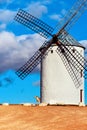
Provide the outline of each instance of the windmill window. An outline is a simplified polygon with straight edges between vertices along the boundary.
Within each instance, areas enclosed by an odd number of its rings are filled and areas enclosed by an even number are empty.
[[[72,52],[75,53],[75,49],[72,49]]]
[[[83,71],[82,69],[80,73],[81,77],[83,76]]]
[[[53,50],[51,50],[51,53],[53,53]]]
[[[83,95],[83,90],[81,88],[80,93],[80,102],[82,102],[82,98],[83,96],[82,93]]]

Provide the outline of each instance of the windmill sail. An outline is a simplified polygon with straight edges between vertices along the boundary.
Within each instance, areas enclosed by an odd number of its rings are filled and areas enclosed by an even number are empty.
[[[64,30],[68,31],[75,23],[84,12],[87,8],[87,0],[77,0],[72,7],[65,16],[58,24],[57,26],[56,24],[56,29],[58,32],[58,36],[59,35],[59,31],[60,32]]]
[[[21,9],[20,9],[14,19],[18,22],[24,25],[25,26],[26,26],[32,30],[38,33],[42,36],[46,38],[49,38],[47,37],[52,36],[52,32],[55,30],[47,24],[42,21],[39,19],[33,16],[25,11]]]

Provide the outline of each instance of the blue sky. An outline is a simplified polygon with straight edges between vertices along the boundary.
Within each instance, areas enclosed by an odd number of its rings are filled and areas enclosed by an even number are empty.
[[[42,44],[45,40],[45,39],[40,36],[29,29],[20,24],[13,20],[17,12],[20,8],[28,12],[44,21],[54,28],[58,23],[65,15],[70,8],[71,8],[75,1],[75,0],[69,1],[71,0],[46,0],[42,1],[38,0],[28,0],[24,1],[24,0],[19,1],[15,0],[0,0],[0,72],[2,76],[6,71],[13,70],[15,70],[25,63],[33,54]],[[39,66],[37,67],[38,73],[32,73],[28,78],[23,81],[14,81],[17,82],[22,82],[20,83],[15,85],[15,82],[13,86],[17,86],[14,90],[16,96],[16,93],[17,87],[22,86],[23,92],[22,91],[22,96],[20,95],[21,91],[21,87],[18,91],[18,93],[17,97],[14,100],[14,96],[8,94],[14,93],[13,92],[12,85],[11,83],[10,87],[1,87],[0,90],[1,99],[3,99],[2,102],[9,102],[18,103],[24,101],[22,102],[26,102],[30,101],[34,102],[34,100],[33,98],[31,99],[35,94],[40,95],[39,90],[39,82],[40,78],[39,73]],[[76,23],[70,30],[70,34],[75,38],[82,44],[86,47],[87,45],[87,10]],[[26,83],[27,85],[28,86],[32,88],[30,89],[29,87],[29,93],[27,87],[25,89]],[[38,85],[34,85],[37,87],[33,87],[33,84],[35,84],[38,83]],[[12,98],[12,100],[7,97],[11,96]],[[3,80],[0,82],[4,82],[3,78],[0,78]],[[20,98],[18,100],[18,95],[19,95]],[[26,89],[27,90],[28,93],[26,93]],[[31,76],[32,74],[32,78],[30,78]],[[5,86],[7,85],[3,85],[1,86]],[[2,92],[3,90],[3,94],[1,94]]]

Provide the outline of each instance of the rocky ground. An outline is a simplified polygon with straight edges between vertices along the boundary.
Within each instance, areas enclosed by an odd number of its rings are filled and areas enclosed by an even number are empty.
[[[87,107],[69,106],[32,106],[14,105],[6,106],[0,105],[0,130],[87,130]]]

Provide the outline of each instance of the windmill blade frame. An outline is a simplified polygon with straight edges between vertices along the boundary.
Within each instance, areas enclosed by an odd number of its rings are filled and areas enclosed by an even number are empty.
[[[54,28],[53,28],[41,20],[32,15],[21,9],[20,8],[17,14],[14,19],[15,20],[20,23],[29,28],[37,33],[38,33],[43,37],[47,39],[49,36],[52,36],[52,32],[54,31]]]
[[[87,0],[77,0],[72,7],[68,12],[69,13],[66,13],[65,17],[57,24],[55,28],[58,32],[57,36],[58,35],[60,35],[58,34],[64,30],[68,31],[73,25],[74,23],[75,25],[75,23],[84,12],[87,8]]]
[[[25,64],[16,71],[16,73],[18,76],[19,77],[23,80],[26,76],[27,77],[28,74],[40,63],[47,49],[51,46],[51,43],[50,40],[48,45],[47,42],[43,42],[45,43],[37,50],[39,51],[36,51],[36,52]]]

